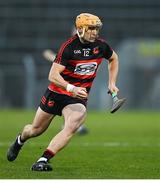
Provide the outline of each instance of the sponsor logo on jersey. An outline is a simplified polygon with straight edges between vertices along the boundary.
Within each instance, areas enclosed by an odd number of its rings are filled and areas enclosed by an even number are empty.
[[[88,63],[79,63],[77,64],[75,69],[74,72],[75,74],[86,75],[93,75],[95,72],[97,68],[97,63],[95,62],[92,62]]]

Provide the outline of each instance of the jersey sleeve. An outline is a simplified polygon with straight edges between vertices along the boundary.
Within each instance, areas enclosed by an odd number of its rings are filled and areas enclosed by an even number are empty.
[[[112,56],[113,52],[113,49],[105,42],[103,42],[103,48],[104,58],[108,59]]]
[[[69,51],[69,47],[64,44],[66,43],[62,44],[58,52],[58,54],[57,54],[54,62],[62,65],[65,66],[67,65],[69,58],[70,60]]]

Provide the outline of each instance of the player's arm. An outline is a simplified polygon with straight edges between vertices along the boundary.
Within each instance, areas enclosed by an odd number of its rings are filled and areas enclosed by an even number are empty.
[[[62,65],[57,63],[53,63],[51,68],[50,71],[48,79],[56,85],[62,88],[67,90],[68,92],[72,92],[75,97],[82,98],[87,98],[87,96],[86,89],[82,87],[77,87],[71,84],[70,84],[66,81],[64,79],[61,75],[61,72],[63,72],[65,68],[66,67]]]
[[[117,92],[120,90],[116,87],[116,83],[118,72],[118,67],[119,67],[118,63],[119,65],[118,60],[118,56],[113,50],[112,56],[107,60],[109,60],[108,62],[109,78],[108,85],[108,89],[112,92],[118,93]]]
[[[49,79],[48,77],[49,81],[50,81],[57,85],[58,86],[64,89],[68,88],[67,87],[67,83],[68,84],[63,78],[60,74],[60,73],[64,71],[65,67],[66,66],[60,65],[62,64],[53,63],[51,69],[50,68]]]

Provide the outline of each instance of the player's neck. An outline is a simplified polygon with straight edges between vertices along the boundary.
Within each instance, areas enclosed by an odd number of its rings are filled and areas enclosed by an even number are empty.
[[[80,42],[84,44],[88,44],[91,43],[87,41],[82,38],[79,38]]]

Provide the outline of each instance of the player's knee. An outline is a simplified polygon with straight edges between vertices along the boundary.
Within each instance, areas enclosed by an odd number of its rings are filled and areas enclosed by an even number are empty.
[[[35,137],[41,134],[43,131],[41,127],[36,127],[32,126],[31,135],[33,137]]]
[[[77,116],[77,118],[81,119],[82,120],[85,118],[87,113],[86,108],[84,105],[82,105],[79,110],[79,112]]]
[[[78,121],[77,126],[78,129],[80,125],[84,123],[86,115],[87,114],[86,109],[83,109],[79,114],[77,117],[77,123]]]
[[[28,134],[28,132],[29,134],[32,128],[32,125],[30,124],[29,124],[25,126],[23,130],[23,132]]]
[[[77,130],[84,121],[86,116],[86,107],[84,105],[80,104],[81,105],[76,105],[74,108],[75,112],[74,112],[66,118],[68,118],[68,119],[65,124],[64,128],[66,132],[66,133],[71,134],[77,131]]]
[[[78,126],[76,125],[78,124],[72,123],[68,125],[67,128],[66,128],[68,133],[71,134],[75,132]]]
[[[40,127],[35,127],[31,124],[29,124],[25,126],[24,129],[24,133],[27,134],[28,137],[33,137],[37,136],[42,132],[42,128]]]
[[[78,128],[79,128],[82,123],[83,125],[83,123],[85,119],[83,118],[85,115],[86,114],[82,114],[80,115],[78,116],[80,117],[76,117],[76,119],[71,120],[70,123],[69,122],[66,126],[66,130],[67,128],[68,133],[72,133],[76,132]]]

